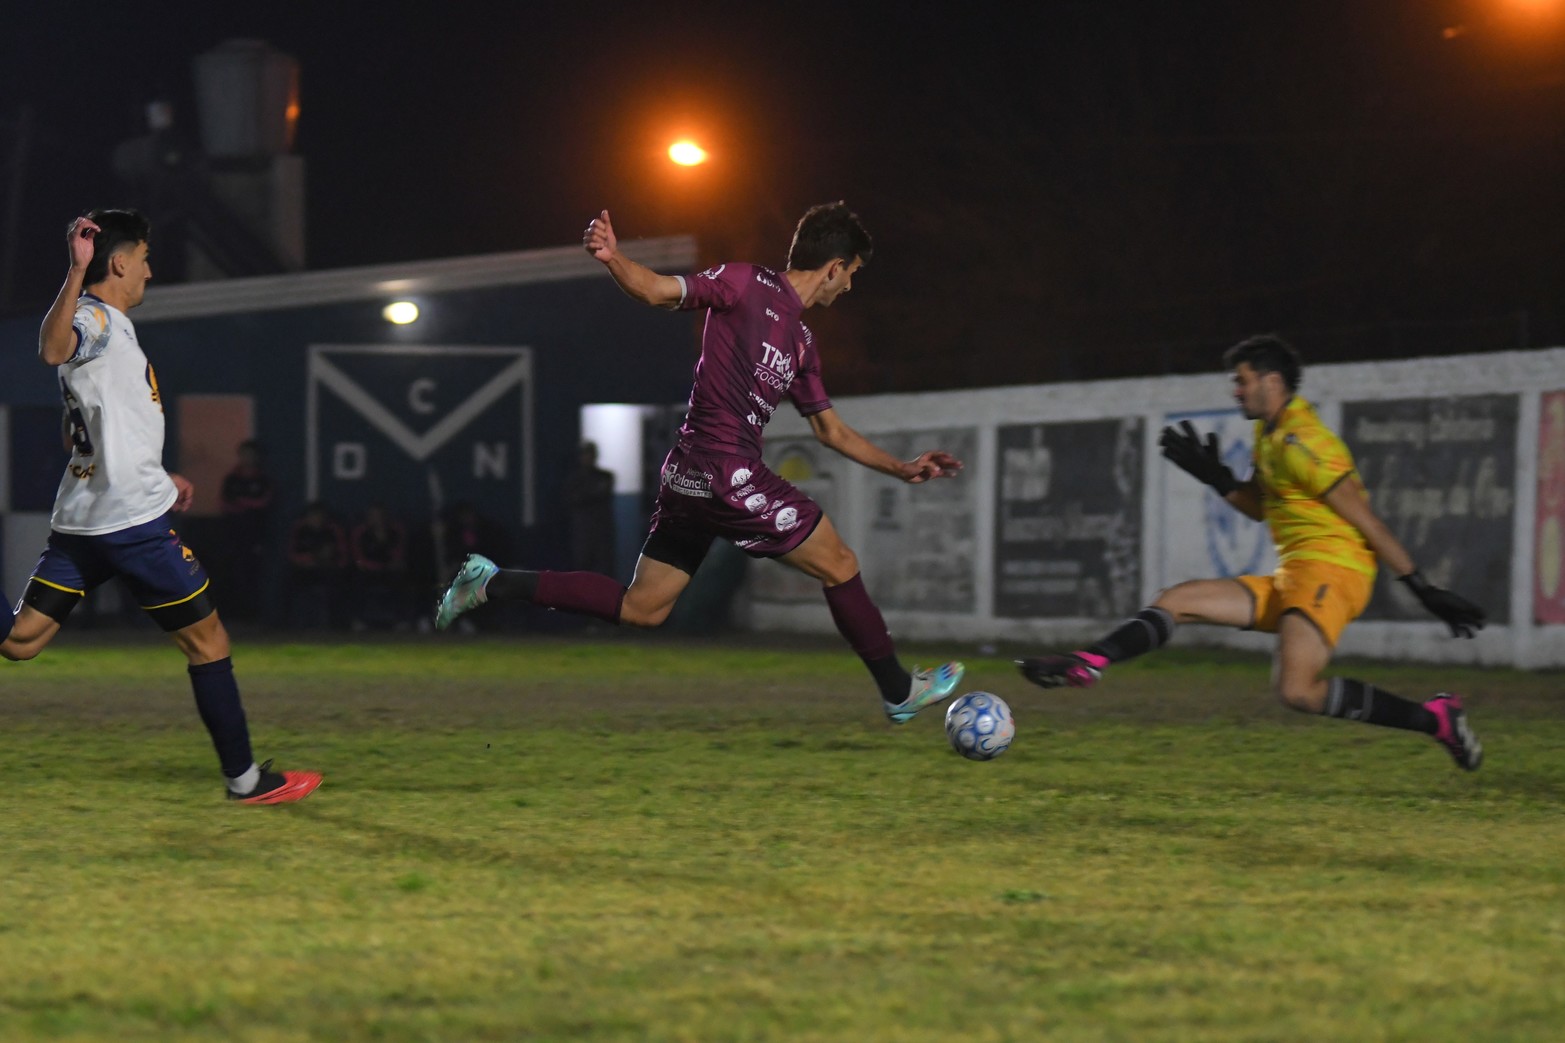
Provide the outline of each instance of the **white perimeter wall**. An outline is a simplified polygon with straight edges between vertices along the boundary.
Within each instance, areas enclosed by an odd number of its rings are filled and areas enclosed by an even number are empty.
[[[943,512],[939,499],[958,491],[900,485],[814,446],[806,423],[784,406],[768,428],[767,462],[823,502],[841,534],[859,554],[867,584],[881,605],[893,634],[901,639],[1028,642],[1046,649],[1099,633],[1119,612],[1034,619],[1002,617],[994,612],[999,427],[1005,425],[1140,418],[1141,524],[1139,528],[1139,605],[1173,582],[1217,574],[1206,563],[1211,524],[1202,504],[1203,488],[1163,460],[1156,449],[1157,433],[1172,419],[1195,414],[1198,426],[1233,425],[1233,403],[1225,373],[838,399],[834,404],[847,423],[901,455],[939,446],[938,438],[957,439],[967,451],[958,512]],[[1565,388],[1565,348],[1477,355],[1307,367],[1301,390],[1333,428],[1340,427],[1343,403],[1514,393],[1517,397],[1511,543],[1509,595],[1509,624],[1491,625],[1475,641],[1455,641],[1433,617],[1406,622],[1362,620],[1347,628],[1339,652],[1391,658],[1536,667],[1565,665],[1565,625],[1534,624],[1534,568],[1540,400]],[[774,563],[760,563],[749,572],[748,589],[754,629],[830,633],[834,628],[817,585]],[[1187,625],[1175,641],[1269,650],[1271,636]],[[954,527],[948,520],[953,515],[972,516]]]

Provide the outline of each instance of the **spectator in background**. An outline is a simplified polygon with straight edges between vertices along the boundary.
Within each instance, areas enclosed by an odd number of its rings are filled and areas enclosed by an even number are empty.
[[[498,525],[480,514],[474,504],[469,501],[461,501],[453,506],[444,526],[444,556],[447,561],[461,561],[477,547],[508,543],[505,534]]]
[[[347,544],[341,526],[333,520],[323,502],[315,501],[307,505],[291,528],[288,545],[288,556],[290,567],[290,625],[299,629],[327,629],[335,626],[339,617],[347,560]]]
[[[237,464],[224,479],[221,488],[221,508],[223,517],[233,605],[229,613],[238,619],[255,620],[259,614],[260,598],[266,575],[268,529],[275,490],[274,483],[263,467],[263,455],[259,444],[252,439],[239,444]]]
[[[389,515],[383,505],[373,503],[352,531],[349,542],[354,575],[354,609],[351,625],[354,630],[390,627],[401,629],[406,626],[410,614],[408,600],[407,534],[404,526]]]
[[[615,478],[612,472],[597,466],[598,449],[595,443],[586,440],[580,447],[577,465],[566,481],[565,498],[569,513],[569,532],[571,568],[610,575],[616,574],[613,504]]]

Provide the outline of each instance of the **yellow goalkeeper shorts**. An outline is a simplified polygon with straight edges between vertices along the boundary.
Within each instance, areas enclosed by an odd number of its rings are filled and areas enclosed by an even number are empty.
[[[1246,575],[1235,577],[1251,594],[1255,601],[1254,623],[1250,629],[1274,633],[1284,612],[1295,610],[1307,616],[1323,634],[1330,646],[1335,647],[1343,629],[1367,608],[1373,589],[1374,575],[1317,560],[1304,559],[1283,564],[1273,573],[1266,576]]]

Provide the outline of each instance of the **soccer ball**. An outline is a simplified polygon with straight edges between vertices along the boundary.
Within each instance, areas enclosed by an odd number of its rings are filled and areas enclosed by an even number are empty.
[[[998,757],[1008,749],[1015,733],[1015,723],[1010,709],[1003,699],[993,694],[979,691],[962,695],[949,704],[945,718],[945,728],[949,741],[956,752],[969,759],[984,761]]]

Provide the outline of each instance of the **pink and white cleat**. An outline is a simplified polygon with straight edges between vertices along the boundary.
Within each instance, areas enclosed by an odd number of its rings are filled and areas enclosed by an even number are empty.
[[[1020,659],[1015,662],[1026,679],[1044,688],[1052,688],[1064,686],[1083,688],[1092,687],[1100,678],[1110,662],[1105,657],[1084,651],[1078,651],[1073,653]]]
[[[1475,771],[1480,767],[1483,757],[1482,745],[1468,723],[1461,697],[1450,693],[1441,693],[1423,704],[1424,708],[1435,715],[1439,723],[1439,728],[1434,738],[1444,746],[1458,765],[1466,771]]]

